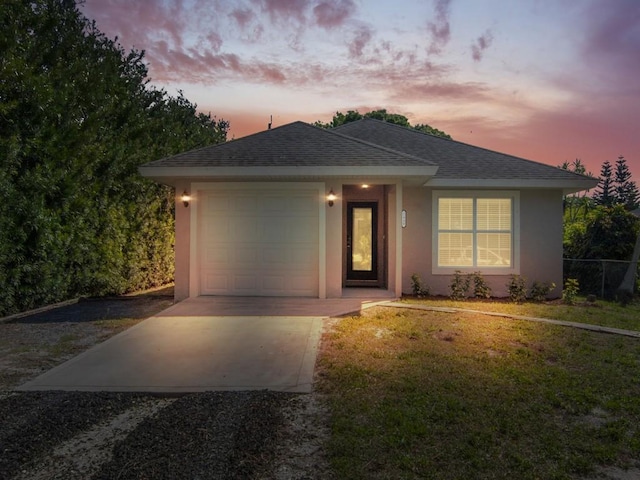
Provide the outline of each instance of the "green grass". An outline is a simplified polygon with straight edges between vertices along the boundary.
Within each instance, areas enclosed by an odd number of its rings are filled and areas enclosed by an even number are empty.
[[[429,478],[438,479],[570,479],[592,474],[598,466],[630,467],[640,460],[640,340],[539,323],[462,313],[440,313],[378,307],[357,317],[344,318],[325,338],[319,360],[319,389],[329,397],[331,417],[330,459],[339,479]],[[534,315],[527,304],[520,315]],[[534,306],[542,317],[545,306]],[[499,308],[516,308],[507,304]]]
[[[74,353],[78,350],[77,341],[80,340],[80,336],[75,334],[66,334],[61,336],[57,343],[50,346],[49,350],[50,354],[57,357]]]
[[[129,328],[141,322],[144,318],[118,318],[112,319],[97,320],[92,323],[97,326],[103,328],[114,331],[117,333],[121,331]]]
[[[575,322],[592,324],[610,327],[640,331],[640,302],[636,300],[635,302],[626,306],[622,306],[618,303],[609,301],[599,300],[593,303],[586,302],[584,298],[579,298],[577,304],[573,306],[563,304],[559,301],[540,303],[529,302],[518,304],[505,301],[486,301],[469,299],[460,301],[456,301],[443,298],[436,299],[408,299],[402,300],[411,303],[417,303],[437,307],[452,307],[466,309],[554,319]]]

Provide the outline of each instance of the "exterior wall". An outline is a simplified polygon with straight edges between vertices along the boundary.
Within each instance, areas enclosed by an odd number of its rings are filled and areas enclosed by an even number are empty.
[[[405,187],[403,190],[402,207],[406,212],[406,227],[402,229],[402,293],[411,293],[411,277],[414,273],[419,275],[424,283],[432,289],[432,293],[436,293],[434,283],[435,279],[431,278],[431,231],[431,218],[432,214],[431,205],[431,191],[423,187]]]
[[[392,182],[385,182],[387,199],[387,260],[388,264],[387,279],[388,289],[398,295],[411,293],[411,274],[418,273],[424,284],[430,288],[432,294],[448,295],[452,275],[433,275],[432,270],[432,189],[419,186],[408,187]],[[528,288],[533,281],[554,282],[556,287],[551,296],[560,296],[562,289],[562,193],[556,190],[520,190],[520,275],[526,279]],[[191,236],[196,230],[192,211],[197,211],[197,196],[190,183],[176,186],[175,300],[180,301],[192,295],[191,287],[197,272],[192,272],[194,263],[190,256],[194,245]],[[327,298],[338,298],[342,297],[343,249],[343,185],[358,184],[353,179],[333,180],[324,182],[326,193],[332,188],[337,197],[332,208],[325,202],[324,230],[321,238],[325,238],[326,252],[324,263]],[[508,296],[506,285],[510,275],[485,275],[485,279],[492,289],[494,296]],[[193,195],[189,207],[185,207],[179,198],[185,190]],[[400,226],[401,210],[406,210],[407,222],[405,229]]]
[[[342,298],[342,221],[343,201],[342,182],[331,181],[325,184],[325,190],[327,195],[332,188],[337,198],[331,208],[325,200],[326,218],[326,229],[325,233],[326,243],[326,294],[327,298]]]
[[[521,244],[521,275],[526,278],[528,287],[530,287],[533,281],[544,282],[555,282],[556,288],[551,292],[550,297],[560,297],[562,293],[563,277],[563,227],[562,192],[558,191],[547,190],[545,191],[522,191],[521,196],[521,215],[522,215],[520,240]]]
[[[178,185],[175,190],[175,277],[174,300],[178,302],[189,297],[190,261],[190,241],[191,219],[191,210],[194,202],[198,199],[192,196],[189,207],[185,207],[180,199],[183,191],[191,192],[191,184]]]
[[[533,281],[556,283],[556,288],[550,295],[554,297],[561,295],[562,285],[562,234],[563,230],[562,207],[562,193],[557,190],[520,190],[520,233],[519,237],[520,267],[519,274],[526,279],[528,288]],[[424,285],[428,286],[432,294],[449,296],[452,275],[437,275],[432,273],[432,196],[433,190],[422,187],[404,188],[403,205],[407,213],[407,226],[403,232],[403,266],[402,293],[411,294],[411,276],[415,273],[420,276]],[[494,296],[499,297],[508,296],[507,283],[510,279],[510,275],[495,275],[485,274],[484,278],[491,288]]]

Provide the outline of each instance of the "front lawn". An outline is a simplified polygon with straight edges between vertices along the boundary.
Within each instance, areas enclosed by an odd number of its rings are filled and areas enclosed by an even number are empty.
[[[570,479],[594,478],[600,467],[635,468],[640,475],[640,340],[540,323],[485,316],[472,313],[445,313],[378,307],[359,316],[341,319],[323,340],[318,369],[318,387],[329,399],[331,414],[330,457],[339,479],[431,478],[436,479]],[[535,313],[507,303],[495,308],[514,308],[513,314],[556,318],[562,306],[535,306],[543,310]],[[627,329],[619,322],[628,322],[605,305],[579,310],[602,313],[609,325]],[[577,321],[567,307],[566,320]],[[465,301],[460,307],[481,310]],[[483,310],[493,304],[482,302]]]

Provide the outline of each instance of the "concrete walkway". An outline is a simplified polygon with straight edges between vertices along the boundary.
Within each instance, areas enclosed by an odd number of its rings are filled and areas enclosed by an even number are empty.
[[[379,303],[380,299],[369,300],[357,299],[318,299],[201,297],[183,301],[96,346],[21,386],[16,390],[132,391],[141,392],[178,393],[220,390],[268,390],[295,392],[310,392],[324,318],[356,312]]]

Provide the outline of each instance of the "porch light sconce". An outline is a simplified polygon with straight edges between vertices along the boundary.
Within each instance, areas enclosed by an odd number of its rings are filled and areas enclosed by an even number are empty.
[[[406,228],[407,224],[407,211],[403,209],[401,213],[401,226],[402,228]]]
[[[183,203],[184,207],[188,207],[191,200],[191,197],[186,190],[185,190],[181,196],[181,200]]]
[[[331,207],[334,205],[334,201],[335,201],[337,197],[331,188],[330,191],[327,197],[329,207]]]

